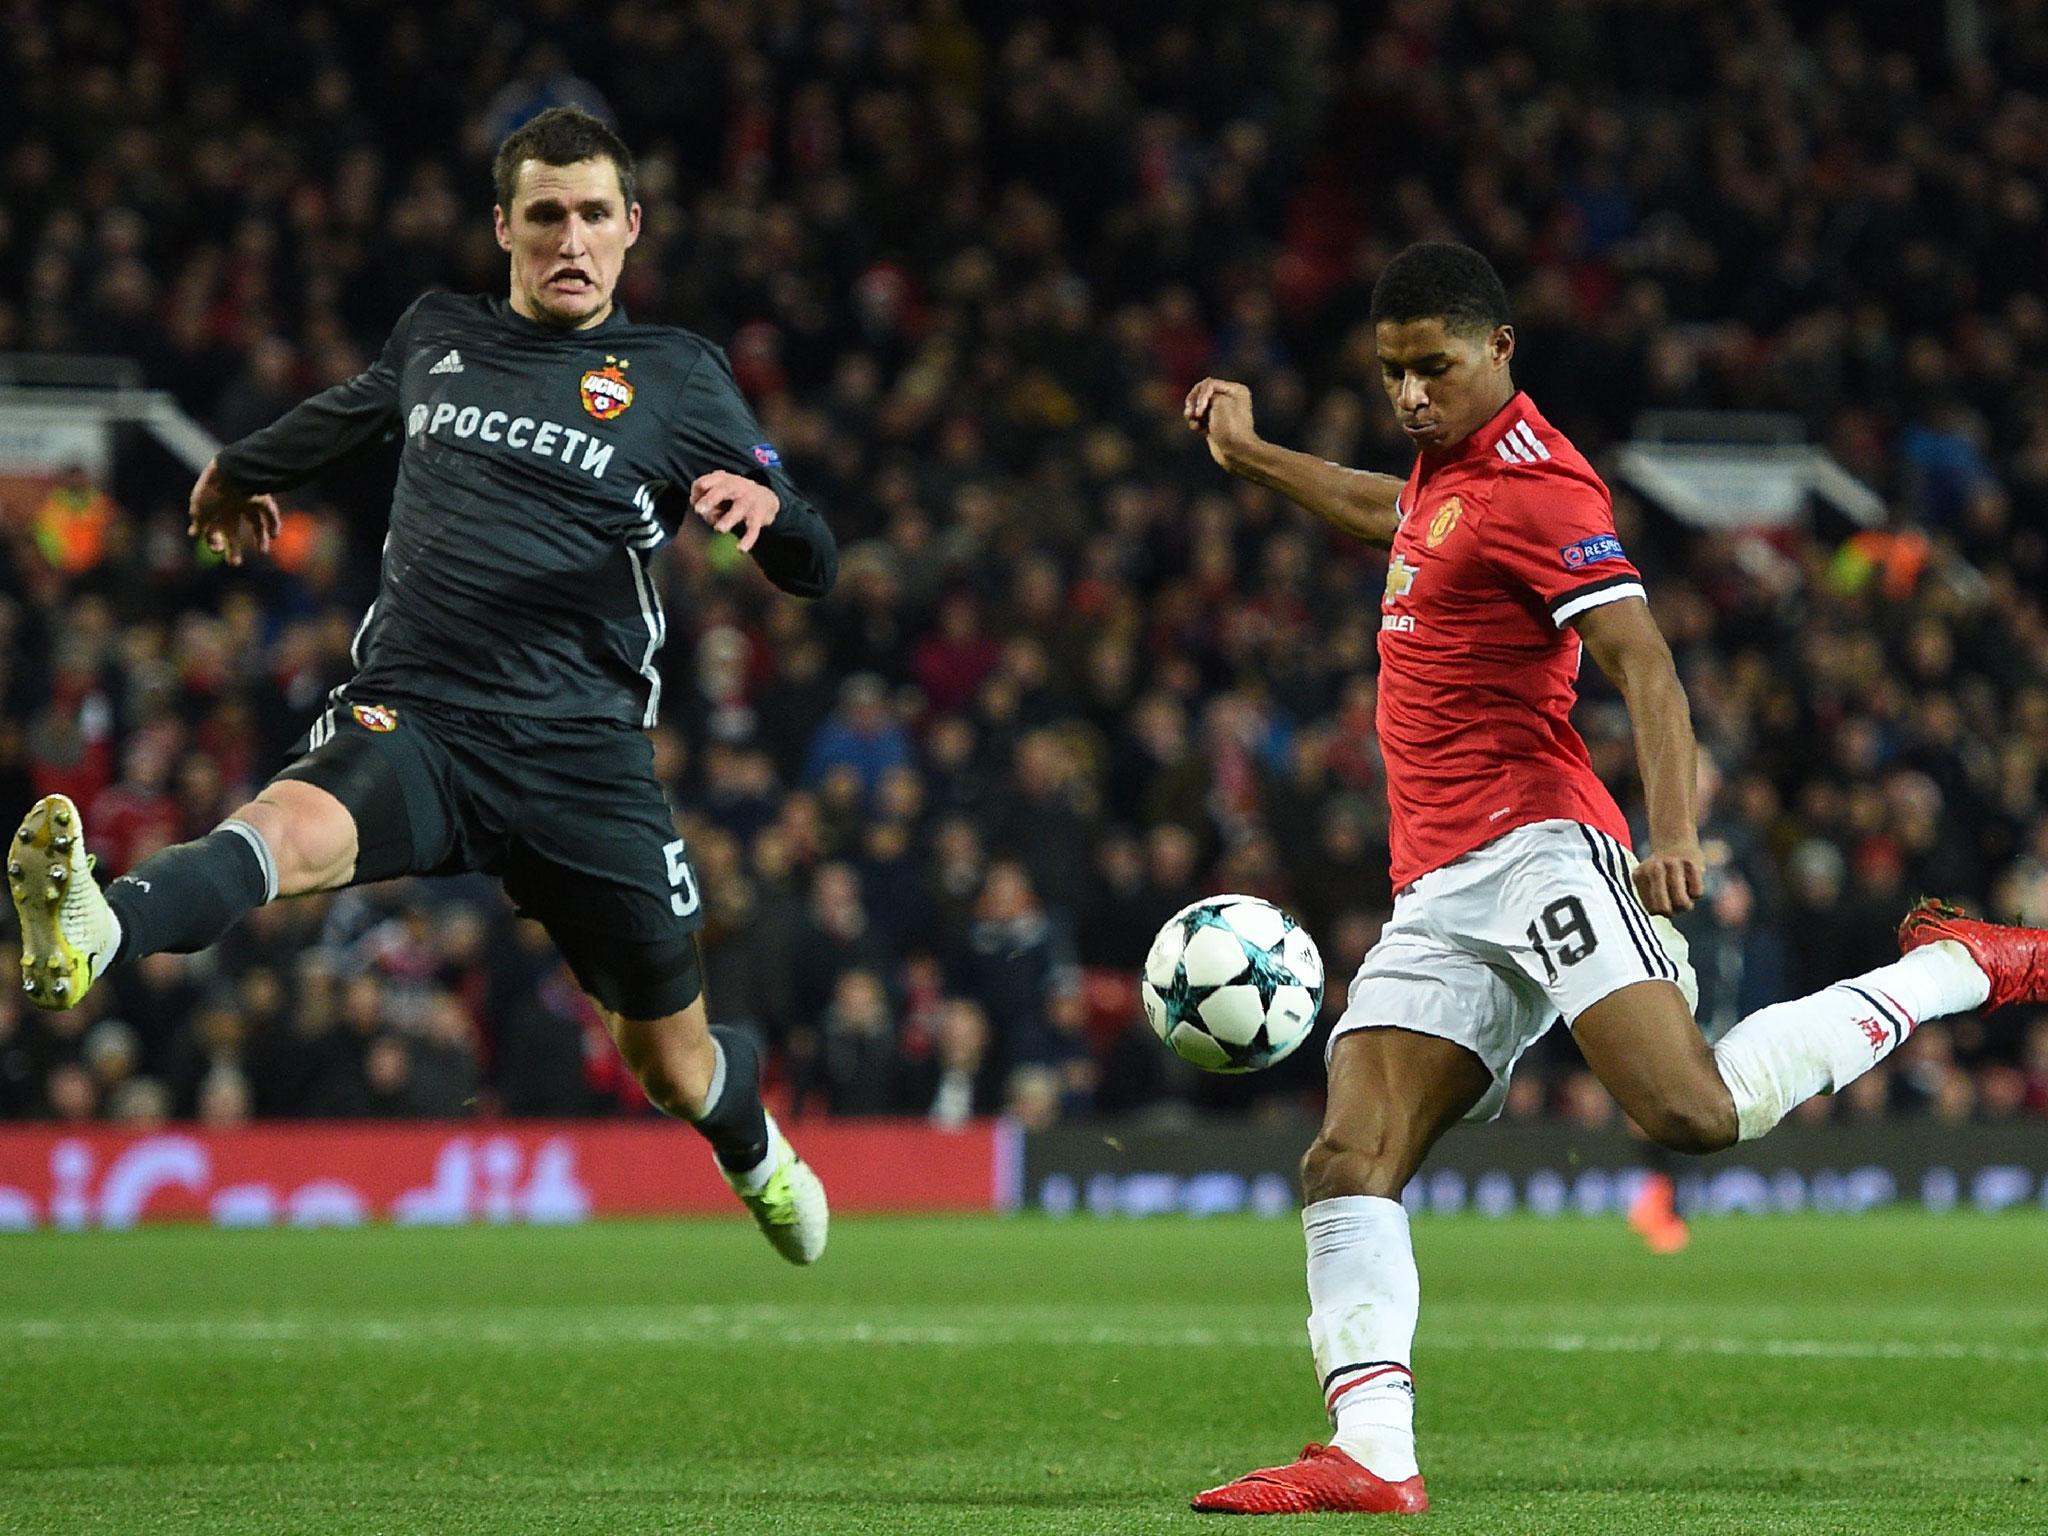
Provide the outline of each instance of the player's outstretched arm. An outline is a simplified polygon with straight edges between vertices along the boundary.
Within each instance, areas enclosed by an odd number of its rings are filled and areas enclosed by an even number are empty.
[[[838,560],[836,541],[817,511],[796,497],[784,502],[776,490],[737,473],[718,469],[699,476],[689,487],[691,509],[715,531],[736,534],[740,550],[750,554],[776,587],[797,596],[814,598],[826,595],[836,579]]]
[[[1205,378],[1194,386],[1183,405],[1188,428],[1202,435],[1214,461],[1229,473],[1280,492],[1344,534],[1381,547],[1391,547],[1397,526],[1396,502],[1404,482],[1396,477],[1352,469],[1262,440],[1254,429],[1249,387],[1233,381]]]
[[[823,597],[837,581],[837,544],[822,515],[804,499],[753,415],[722,350],[707,345],[699,365],[687,377],[675,407],[674,483],[688,483],[691,510],[716,531],[735,533],[741,547],[780,590],[805,598]]]
[[[399,375],[403,362],[406,337],[417,303],[398,321],[378,360],[361,373],[300,403],[277,421],[220,450],[210,471],[244,498],[285,489],[308,480],[358,446],[397,424],[400,405]],[[194,490],[195,512],[200,491]]]
[[[267,494],[248,494],[230,485],[221,474],[217,457],[208,462],[190,496],[188,534],[203,538],[209,550],[224,557],[229,565],[240,565],[246,547],[267,551],[280,528],[281,516],[275,497]]]
[[[774,585],[791,595],[812,599],[824,597],[835,585],[839,566],[837,543],[822,515],[807,503],[796,501],[785,505],[781,516],[752,552],[756,563]]]
[[[1632,723],[1650,823],[1651,853],[1633,873],[1637,891],[1649,912],[1663,916],[1690,909],[1703,892],[1704,858],[1698,839],[1696,801],[1697,749],[1685,694],[1669,650],[1644,600],[1630,597],[1588,609],[1571,620],[1597,665],[1622,693]]]

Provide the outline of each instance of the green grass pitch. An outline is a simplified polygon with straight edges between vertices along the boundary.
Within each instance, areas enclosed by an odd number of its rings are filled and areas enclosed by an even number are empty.
[[[816,1271],[786,1269],[742,1222],[626,1223],[583,1228],[46,1234],[0,1238],[0,1532],[715,1533],[1152,1532],[1238,1527],[1185,1509],[1191,1491],[1293,1453],[1323,1431],[1306,1347],[1299,1229],[1293,1222],[1018,1220],[843,1220]],[[2048,1214],[1733,1219],[1702,1222],[1687,1254],[1653,1259],[1615,1222],[1431,1218],[1416,1222],[1425,1304],[1416,1360],[1432,1533],[1980,1533],[2048,1530]]]

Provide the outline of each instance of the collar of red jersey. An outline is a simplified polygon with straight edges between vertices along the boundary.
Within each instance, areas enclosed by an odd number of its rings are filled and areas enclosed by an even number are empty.
[[[1493,453],[1497,442],[1516,424],[1525,419],[1540,420],[1530,399],[1524,392],[1517,391],[1493,418],[1440,455],[1424,455],[1432,469]]]

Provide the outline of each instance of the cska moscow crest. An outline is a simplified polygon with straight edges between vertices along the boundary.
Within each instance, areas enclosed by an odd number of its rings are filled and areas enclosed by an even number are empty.
[[[1454,529],[1462,512],[1461,499],[1454,495],[1448,498],[1437,511],[1428,528],[1425,540],[1427,547],[1434,549],[1441,545]]]
[[[633,404],[634,390],[625,377],[625,371],[630,365],[626,360],[607,355],[605,367],[586,371],[580,380],[580,397],[586,413],[601,421],[610,421],[623,414]]]

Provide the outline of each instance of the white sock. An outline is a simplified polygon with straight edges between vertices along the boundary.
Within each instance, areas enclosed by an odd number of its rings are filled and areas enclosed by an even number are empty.
[[[104,948],[96,953],[92,961],[91,976],[95,982],[103,975],[119,952],[124,930],[117,913],[109,906],[105,914],[110,936]]]
[[[768,1181],[778,1164],[780,1151],[785,1143],[773,1116],[769,1114],[766,1118],[768,1133],[767,1149],[759,1163],[747,1170],[731,1172],[730,1177],[737,1188],[748,1194],[757,1193]]]
[[[1988,998],[1990,983],[1960,943],[1942,939],[1913,950],[1897,962],[1800,999],[1767,1007],[1739,1021],[1714,1049],[1717,1066],[1735,1101],[1739,1139],[1749,1141],[1766,1133],[1799,1104],[1823,1091],[1840,1091],[1900,1045],[1923,1020],[1976,1008]]]
[[[1413,1424],[1414,1396],[1410,1358],[1419,1309],[1419,1281],[1412,1250],[1407,1213],[1398,1201],[1373,1196],[1346,1196],[1315,1202],[1303,1210],[1311,1315],[1307,1324],[1317,1371],[1335,1430],[1332,1442],[1383,1479],[1398,1482],[1417,1474]]]

